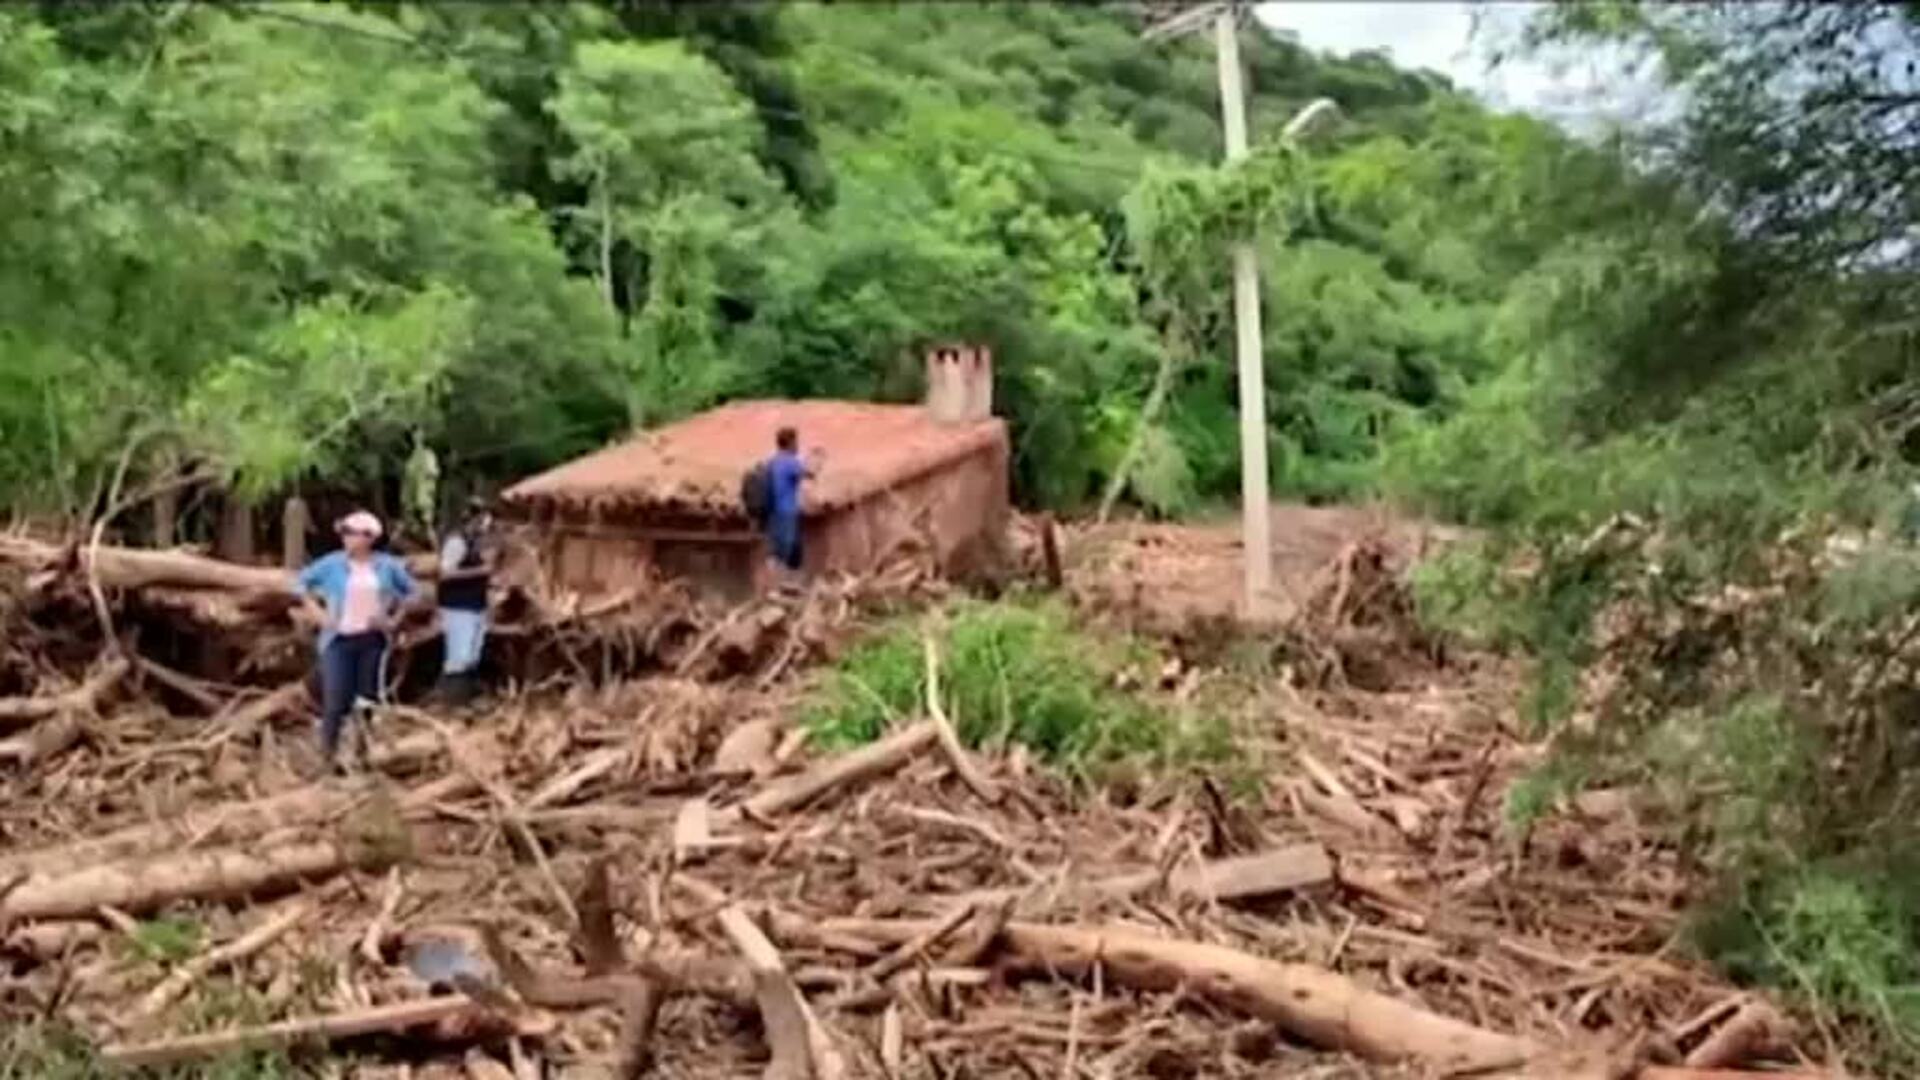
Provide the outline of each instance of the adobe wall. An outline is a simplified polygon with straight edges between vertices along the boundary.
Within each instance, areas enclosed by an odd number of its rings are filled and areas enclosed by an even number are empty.
[[[543,570],[556,585],[584,593],[608,593],[639,584],[651,570],[687,579],[718,595],[745,595],[751,588],[754,566],[764,556],[757,536],[737,531],[707,532],[665,529],[637,523],[595,523],[555,520],[548,522],[541,552]]]
[[[932,543],[942,565],[949,568],[983,538],[998,534],[1005,526],[1009,511],[1007,446],[996,444],[825,518],[808,524],[808,569],[859,572],[873,567],[899,545],[921,536]]]

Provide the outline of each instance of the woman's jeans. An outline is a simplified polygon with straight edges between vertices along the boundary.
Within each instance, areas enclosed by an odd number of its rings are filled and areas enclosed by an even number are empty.
[[[371,703],[381,700],[381,661],[387,646],[386,635],[378,630],[363,633],[338,635],[330,641],[322,657],[322,676],[323,706],[320,735],[323,752],[330,760],[337,751],[344,720],[358,697]]]

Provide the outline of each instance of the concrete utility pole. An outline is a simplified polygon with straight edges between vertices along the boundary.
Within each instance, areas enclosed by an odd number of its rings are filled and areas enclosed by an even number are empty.
[[[1243,601],[1247,617],[1262,615],[1272,582],[1271,519],[1266,413],[1264,395],[1264,365],[1257,258],[1251,239],[1242,238],[1233,246],[1232,255],[1242,470],[1244,590]],[[1237,9],[1229,3],[1216,16],[1214,23],[1226,158],[1229,163],[1244,159],[1248,153],[1245,102],[1237,35]]]
[[[1242,470],[1243,613],[1252,618],[1265,612],[1272,584],[1271,512],[1264,382],[1264,366],[1257,256],[1251,237],[1235,243],[1231,256],[1233,278]],[[1246,108],[1237,35],[1240,5],[1233,1],[1193,6],[1149,27],[1142,37],[1152,42],[1192,32],[1211,20],[1214,31],[1226,159],[1230,163],[1245,158],[1248,154]],[[1335,103],[1323,98],[1311,103],[1290,120],[1283,134],[1289,139],[1299,135],[1333,113]]]

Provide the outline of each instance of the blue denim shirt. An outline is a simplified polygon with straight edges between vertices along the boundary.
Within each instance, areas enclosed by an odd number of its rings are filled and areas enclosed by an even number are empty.
[[[302,597],[318,592],[325,601],[330,618],[336,618],[343,608],[350,567],[345,551],[335,551],[313,561],[299,573],[293,590]],[[389,613],[397,602],[414,595],[417,587],[402,560],[384,552],[374,552],[373,558],[374,569],[379,582],[382,601]],[[318,646],[323,653],[337,633],[331,624],[320,632]]]

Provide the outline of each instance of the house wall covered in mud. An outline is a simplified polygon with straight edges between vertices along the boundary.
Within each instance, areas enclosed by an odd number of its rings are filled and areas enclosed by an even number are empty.
[[[926,399],[915,405],[809,399],[734,402],[657,430],[643,433],[516,484],[502,495],[506,516],[536,524],[545,535],[542,566],[552,583],[592,594],[636,585],[652,572],[688,580],[714,592],[738,594],[756,587],[767,552],[740,505],[740,477],[773,452],[778,433],[792,428],[803,455],[819,467],[801,491],[806,567],[813,572],[856,572],[872,568],[907,544],[930,550],[948,571],[971,569],[975,559],[995,552],[1009,513],[1009,437],[1005,423],[993,416],[993,355],[986,347],[946,343],[926,352]]]
[[[943,569],[958,574],[992,555],[1009,515],[1008,447],[997,442],[847,505],[804,518],[805,565],[810,572],[857,572],[872,568],[905,549],[931,550]],[[635,514],[610,519],[560,513],[543,519],[543,568],[552,582],[585,593],[613,593],[643,581],[650,571],[688,581],[715,595],[735,597],[752,591],[767,557],[764,538],[736,514],[710,516]]]

